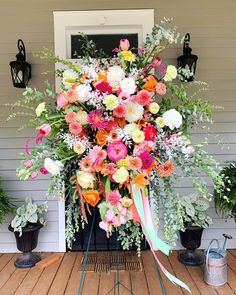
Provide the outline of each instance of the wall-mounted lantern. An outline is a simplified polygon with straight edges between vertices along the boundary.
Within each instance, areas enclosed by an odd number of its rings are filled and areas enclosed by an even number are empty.
[[[183,77],[182,81],[187,81],[189,82],[194,80],[194,77],[196,69],[197,61],[198,57],[195,55],[191,54],[192,50],[189,46],[190,40],[190,35],[191,34],[187,33],[184,39],[183,51],[183,55],[178,57],[177,61],[180,75]],[[182,71],[180,70],[183,69]]]
[[[26,60],[26,54],[25,47],[23,42],[20,38],[17,43],[18,48],[19,52],[16,56],[16,61],[11,61],[10,63],[11,71],[13,86],[19,88],[25,88],[27,85],[31,77],[31,66]]]

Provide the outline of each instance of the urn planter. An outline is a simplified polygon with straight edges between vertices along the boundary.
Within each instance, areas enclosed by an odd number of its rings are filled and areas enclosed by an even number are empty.
[[[14,233],[16,240],[17,247],[19,251],[23,252],[23,256],[22,254],[14,263],[15,267],[20,268],[30,268],[34,266],[37,262],[41,260],[40,256],[31,252],[37,247],[38,241],[38,237],[40,229],[44,226],[42,224],[36,223],[35,224],[31,223],[26,227],[22,229],[22,235],[20,236],[19,232],[14,232],[14,229],[9,224],[9,230]]]
[[[191,266],[199,266],[203,264],[204,260],[204,259],[203,255],[201,251],[196,251],[196,249],[200,247],[201,243],[203,228],[202,228],[198,226],[187,226],[185,232],[180,231],[180,239],[182,246],[186,248],[186,250],[179,253],[178,258],[180,262],[186,265]]]

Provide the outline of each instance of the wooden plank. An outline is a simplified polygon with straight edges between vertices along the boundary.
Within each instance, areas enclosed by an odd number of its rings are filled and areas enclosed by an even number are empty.
[[[19,255],[20,254],[17,254],[12,257],[12,258],[6,265],[2,270],[0,274],[1,274],[0,277],[0,291],[1,289],[11,276],[15,271],[16,269],[14,265],[14,262]],[[1,291],[0,293],[1,295]]]
[[[216,288],[217,293],[220,295],[235,295],[235,293],[230,287],[228,284],[225,284],[224,286]]]
[[[67,284],[69,278],[76,259],[77,253],[73,252],[74,253],[66,253],[64,256],[63,260],[57,273],[51,286],[49,290],[48,295],[63,295],[66,288]]]
[[[236,249],[229,249],[228,252],[229,253],[236,259]]]
[[[1,255],[0,260],[0,271],[5,267],[7,263],[11,260],[14,255],[15,254],[3,254],[5,255]]]
[[[236,295],[236,282],[235,277],[236,275],[230,267],[228,267],[228,284],[230,287],[235,293]]]
[[[99,287],[99,283],[100,275],[101,274],[92,272],[88,273],[88,271],[85,275],[84,286],[83,284],[82,294],[85,295],[90,295],[94,294],[94,295],[98,293]]]
[[[134,272],[131,272],[131,280],[132,290],[135,295],[137,295],[150,294],[148,290],[148,287],[145,273],[144,271],[140,271],[136,272],[132,271]]]
[[[234,253],[231,251],[232,250],[228,251],[228,256],[227,260],[228,266],[232,269],[236,276],[236,258],[230,253]]]
[[[181,294],[182,295],[183,293],[180,287],[175,285],[164,275],[162,275],[163,283],[164,281],[164,286],[168,295],[177,295]],[[173,271],[169,262],[167,256],[166,256],[162,253],[159,251],[155,253],[162,264],[169,272],[173,274]]]
[[[142,254],[142,258],[144,269],[146,276],[148,288],[150,295],[162,294],[161,293],[161,289],[160,284],[156,271],[152,253],[149,250],[148,252],[144,251]]]
[[[31,293],[38,280],[41,275],[43,271],[43,269],[41,269],[37,266],[36,266],[29,270],[29,271],[22,282],[19,287],[16,291],[14,295],[31,295]],[[51,253],[42,253],[41,256],[42,260],[43,259],[51,255]]]
[[[120,286],[120,290],[122,295],[130,295],[130,291],[127,290],[132,290],[131,281],[131,276],[130,272],[124,271],[123,271],[119,273],[119,279],[120,283],[124,286]],[[115,278],[115,284],[116,282],[116,276]],[[116,291],[117,293],[117,290]]]
[[[115,273],[113,272],[109,272],[111,273],[101,273],[100,276],[99,290],[98,295],[102,295],[106,294],[114,287],[115,281]],[[120,293],[123,294],[123,287],[121,287],[122,292]],[[128,272],[124,272],[128,275],[129,277],[129,273]],[[109,293],[111,294],[115,293],[113,292]]]
[[[65,295],[68,295],[77,294],[80,282],[82,272],[80,271],[80,267],[81,261],[83,254],[82,252],[78,252],[77,255],[75,263],[69,279],[68,284],[65,291]]]
[[[177,251],[173,251],[170,256],[169,259],[169,261],[171,265],[173,270],[178,278],[179,279],[186,283],[189,287],[192,293],[192,294],[196,295],[201,294],[197,286],[192,278],[189,273],[187,269],[184,265],[179,262],[177,256],[178,256],[178,252]],[[187,290],[183,289],[182,290],[184,294],[189,294],[189,292]]]
[[[43,270],[43,272],[40,277],[38,281],[32,291],[31,295],[47,295],[50,287],[59,268],[63,259],[64,255],[62,255],[61,259],[54,264],[51,265]]]
[[[204,281],[203,277],[203,273],[200,267],[187,267],[188,270],[192,278],[195,282],[195,283],[200,291],[202,295],[216,295],[218,294],[215,289],[214,289],[206,284]]]

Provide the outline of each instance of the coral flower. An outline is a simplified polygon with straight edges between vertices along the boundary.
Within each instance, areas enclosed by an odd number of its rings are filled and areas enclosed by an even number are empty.
[[[97,190],[89,190],[85,192],[84,191],[83,195],[85,202],[86,202],[92,206],[95,207],[100,200],[99,193]]]
[[[65,119],[67,123],[72,123],[70,122],[75,121],[76,117],[76,113],[72,111],[71,111],[67,113],[65,117]]]
[[[151,92],[155,92],[156,89],[155,88],[157,84],[157,82],[153,76],[149,76],[147,82],[143,85],[143,89],[144,89]]]
[[[69,103],[75,103],[78,99],[78,95],[76,90],[71,89],[66,92],[66,97]]]
[[[129,165],[130,169],[136,171],[141,169],[143,164],[142,165],[142,161],[141,158],[137,157],[129,157]]]
[[[145,140],[150,141],[155,141],[157,134],[158,134],[157,131],[154,126],[150,125],[147,125],[144,130],[145,138]]]
[[[72,121],[69,125],[69,129],[72,134],[77,136],[78,135],[81,133],[82,129],[82,127],[80,123],[76,121]]]
[[[116,118],[121,118],[125,116],[126,110],[124,106],[122,105],[118,105],[113,111],[114,116],[118,117]]]
[[[57,93],[56,97],[57,103],[58,108],[66,108],[64,107],[68,106],[68,101],[64,94],[62,93]]]
[[[163,83],[157,83],[156,87],[155,88],[157,94],[161,95],[165,95],[166,91],[166,85]]]
[[[137,156],[141,159],[142,163],[142,169],[149,169],[153,163],[153,159],[151,155],[147,152],[144,152],[140,154]]]
[[[106,146],[108,133],[106,130],[98,130],[97,134],[96,135],[97,144],[103,147],[105,144]]]
[[[90,157],[89,156],[85,156],[87,157],[82,158],[79,163],[80,170],[86,172],[92,172],[94,171],[93,167],[93,163],[94,163]]]
[[[90,150],[89,155],[89,156],[94,163],[99,160],[99,161],[103,161],[106,157],[107,154],[106,153],[103,149],[102,151],[102,147],[98,146],[94,146],[93,149]]]
[[[149,182],[143,174],[136,174],[138,175],[134,177],[134,182],[138,190],[139,189],[144,189],[149,183]]]
[[[125,158],[127,156],[128,152],[126,145],[120,141],[116,141],[109,144],[107,148],[107,153],[108,157],[111,161],[116,162],[120,160]]]
[[[163,164],[158,166],[157,169],[159,173],[160,176],[163,177],[168,177],[172,174],[174,170],[174,165],[169,161],[167,161]]]
[[[102,114],[102,112],[98,110],[95,110],[91,111],[88,115],[88,123],[91,125],[93,129],[105,129],[105,128],[107,124],[106,124],[107,122],[103,119]]]
[[[139,104],[143,106],[145,106],[149,104],[151,100],[151,94],[146,90],[142,90],[140,91],[139,91],[135,97],[135,101]]]
[[[107,163],[109,164],[105,164],[102,168],[102,169],[101,173],[105,176],[112,175],[117,171],[117,166],[113,163]]]
[[[110,202],[113,206],[116,206],[118,203],[121,197],[121,196],[118,192],[113,191],[109,192],[106,196],[106,201]]]

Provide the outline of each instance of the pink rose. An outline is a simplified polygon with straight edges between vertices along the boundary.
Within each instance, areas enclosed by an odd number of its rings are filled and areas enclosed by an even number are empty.
[[[120,42],[120,48],[122,51],[126,51],[129,50],[130,46],[129,40],[127,39],[121,39]]]
[[[36,172],[32,172],[30,175],[31,180],[32,179],[35,179],[38,175]]]
[[[113,111],[114,116],[118,117],[116,118],[121,118],[125,116],[126,110],[124,106],[122,105],[118,105]]]
[[[120,160],[125,158],[127,156],[128,152],[126,145],[120,141],[116,141],[109,144],[107,148],[107,153],[108,157],[111,161],[116,162]]]
[[[69,123],[70,123],[75,120],[76,116],[76,113],[72,111],[71,111],[67,113],[65,117],[66,122]]]
[[[27,160],[24,164],[24,166],[26,169],[31,167],[32,165],[32,161],[31,160]]]
[[[57,106],[60,108],[64,108],[68,105],[68,101],[66,97],[61,93],[57,93],[56,99],[57,101]]]
[[[82,129],[82,127],[80,123],[76,121],[72,121],[69,125],[69,129],[72,134],[75,135],[79,135],[81,133]]]
[[[145,106],[149,104],[151,100],[151,93],[150,95],[149,91],[145,90],[140,90],[142,91],[139,91],[135,97],[135,101],[139,104],[143,106]]]
[[[48,135],[51,131],[51,126],[48,124],[44,124],[40,126],[39,129],[39,135],[43,137],[44,136]]]
[[[164,83],[159,82],[159,84],[158,82],[155,89],[157,94],[161,95],[165,95],[166,91],[166,87]]]

